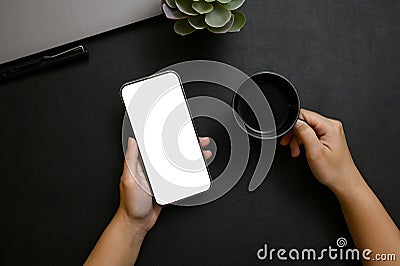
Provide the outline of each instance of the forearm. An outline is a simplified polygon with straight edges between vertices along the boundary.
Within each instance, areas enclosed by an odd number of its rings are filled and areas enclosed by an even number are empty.
[[[395,254],[397,261],[400,260],[400,231],[382,205],[376,196],[363,179],[358,172],[353,177],[357,184],[355,187],[351,187],[334,190],[342,208],[349,229],[356,246],[359,250],[368,249],[373,250],[369,257],[373,258],[375,254]],[[363,265],[395,265],[396,262],[371,260],[369,261],[363,261]]]
[[[124,213],[118,210],[116,214],[100,238],[84,265],[133,265],[136,260],[143,240],[146,233],[146,231],[134,225]]]

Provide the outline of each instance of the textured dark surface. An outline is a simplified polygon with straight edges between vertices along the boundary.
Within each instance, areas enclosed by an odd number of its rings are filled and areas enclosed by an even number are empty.
[[[203,31],[184,38],[174,33],[170,22],[158,17],[79,42],[89,49],[91,59],[16,80],[0,85],[0,198],[2,214],[0,260],[2,265],[30,263],[36,265],[78,265],[84,261],[118,206],[118,185],[123,159],[121,140],[121,125],[124,111],[119,95],[119,88],[126,81],[148,75],[170,64],[190,59],[213,59],[231,64],[250,74],[264,70],[276,71],[290,78],[298,90],[303,106],[343,121],[353,156],[364,176],[396,222],[400,223],[399,181],[400,163],[399,121],[400,77],[400,2],[395,0],[355,1],[318,1],[248,0],[243,9],[248,14],[248,23],[240,34],[213,35]],[[251,168],[231,192],[217,201],[207,205],[192,208],[168,207],[163,211],[157,224],[145,240],[137,265],[240,265],[269,264],[257,261],[256,252],[265,242],[272,248],[312,247],[319,249],[336,245],[336,239],[341,236],[346,237],[352,245],[339,205],[333,195],[313,178],[304,159],[291,159],[287,148],[279,148],[267,180],[253,194],[247,191]],[[206,121],[197,121],[200,133],[219,132],[217,127],[211,128]],[[339,261],[324,261],[331,265],[358,265],[353,262]],[[316,262],[287,262],[287,265],[312,265]],[[216,172],[220,171],[219,159],[213,167]],[[286,265],[275,260],[270,265]],[[203,94],[199,91],[187,94]]]

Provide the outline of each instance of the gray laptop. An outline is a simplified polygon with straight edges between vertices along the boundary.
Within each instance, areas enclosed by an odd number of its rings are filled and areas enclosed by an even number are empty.
[[[15,59],[36,53],[116,28],[160,14],[160,0],[0,0],[0,63],[4,63]]]

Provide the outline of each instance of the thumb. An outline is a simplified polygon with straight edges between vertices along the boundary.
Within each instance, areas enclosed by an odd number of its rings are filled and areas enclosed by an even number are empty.
[[[129,176],[136,172],[137,168],[138,157],[138,153],[139,153],[136,141],[132,138],[130,137],[128,140],[127,150],[126,150],[124,166],[124,172],[125,172],[129,175],[123,175],[123,177],[125,176]]]
[[[307,154],[311,155],[315,152],[319,150],[322,150],[323,146],[319,139],[318,138],[314,130],[305,122],[301,120],[298,120],[295,125],[294,128],[294,132],[296,136],[304,146]]]

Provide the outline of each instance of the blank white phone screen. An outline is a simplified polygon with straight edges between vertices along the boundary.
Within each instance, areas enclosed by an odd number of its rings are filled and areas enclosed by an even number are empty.
[[[179,77],[175,72],[169,71],[138,81],[125,84],[122,89],[122,96],[127,112],[139,149],[147,176],[156,202],[162,205],[168,204],[208,190],[211,184],[209,173],[206,166],[193,124]]]

